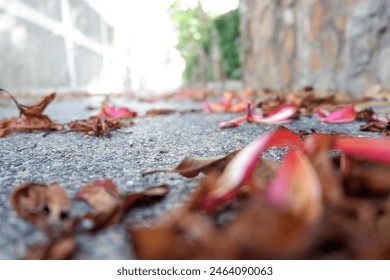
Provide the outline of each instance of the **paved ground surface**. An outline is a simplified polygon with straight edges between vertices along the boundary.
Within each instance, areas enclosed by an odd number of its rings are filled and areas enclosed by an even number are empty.
[[[204,157],[223,155],[244,146],[266,131],[276,127],[272,125],[245,124],[234,129],[218,130],[217,124],[237,116],[233,114],[209,114],[202,112],[182,114],[177,113],[170,115],[135,119],[136,125],[122,130],[131,134],[113,133],[111,139],[90,137],[86,138],[80,133],[53,134],[43,137],[43,133],[24,134],[15,134],[0,139],[0,259],[16,259],[22,257],[25,251],[26,245],[45,240],[45,236],[39,232],[30,224],[17,216],[10,206],[9,195],[12,189],[21,183],[33,181],[47,184],[57,182],[64,187],[71,199],[88,182],[102,178],[110,178],[117,184],[121,193],[139,191],[148,187],[165,183],[170,186],[170,193],[161,203],[149,208],[135,210],[127,215],[124,224],[151,224],[154,218],[181,205],[196,186],[196,180],[188,180],[176,174],[158,174],[142,177],[141,171],[159,168],[171,168],[178,164],[182,158],[188,155]],[[86,234],[79,236],[80,249],[76,255],[76,259],[134,259],[124,225],[116,225],[93,235]],[[91,105],[99,108],[102,97],[87,99],[54,101],[45,111],[51,118],[60,122],[65,122],[90,116],[98,111],[86,111],[84,106]],[[371,133],[362,133],[358,131],[359,123],[332,125],[318,123],[315,118],[304,118],[286,126],[294,130],[314,128],[319,131],[342,131],[362,135],[375,136]],[[186,102],[142,103],[123,99],[116,99],[112,103],[125,105],[142,114],[150,108],[201,109],[200,103]],[[12,103],[0,99],[0,119],[18,114]],[[90,210],[85,204],[73,199],[73,214],[80,215]],[[279,151],[271,151],[266,156],[276,159],[282,155]]]

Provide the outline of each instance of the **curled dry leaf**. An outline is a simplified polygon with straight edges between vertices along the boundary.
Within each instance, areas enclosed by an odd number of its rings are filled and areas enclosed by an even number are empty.
[[[102,103],[102,108],[99,114],[100,117],[109,118],[122,119],[133,118],[137,116],[137,113],[125,107],[119,107],[119,108],[112,106],[110,106],[105,102]]]
[[[38,228],[46,232],[49,238],[47,244],[37,244],[29,247],[24,258],[29,260],[38,259],[67,259],[71,258],[77,247],[76,240],[74,236],[77,219],[70,216],[71,203],[65,191],[56,183],[49,185],[30,183],[25,183],[13,189],[11,196],[11,205],[18,215],[34,224]]]
[[[389,136],[390,134],[390,127],[389,122],[376,121],[374,122],[373,122],[363,125],[360,126],[360,131],[381,132],[383,136]]]
[[[7,92],[13,100],[18,108],[20,113],[20,117],[14,117],[4,120],[0,122],[0,137],[2,137],[15,132],[29,132],[47,130],[62,130],[63,126],[59,124],[54,122],[47,116],[43,114],[44,109],[51,103],[56,96],[56,93],[53,93],[45,97],[38,103],[34,105],[28,106],[20,104],[12,95]]]
[[[126,124],[121,122],[117,119],[103,119],[99,117],[94,116],[86,120],[78,120],[70,122],[68,125],[70,129],[70,132],[83,132],[87,136],[93,136],[97,137],[102,136],[109,137],[111,132],[116,130],[134,124],[132,123]]]
[[[120,222],[125,212],[137,206],[141,206],[144,204],[148,204],[157,201],[165,196],[168,192],[168,187],[164,185],[148,189],[139,193],[131,193],[123,197],[121,197],[115,184],[110,180],[106,179],[102,179],[93,182],[85,186],[75,197],[79,199],[84,200],[94,209],[93,213],[86,214],[83,219],[92,222],[92,224],[89,229],[91,231],[95,231]]]
[[[356,120],[360,121],[369,122],[375,121],[375,113],[373,109],[371,108],[366,108],[358,112],[356,112]]]
[[[221,250],[220,246],[214,246],[218,243],[216,239],[216,230],[208,220],[200,215],[190,212],[186,209],[181,209],[166,218],[162,224],[149,228],[136,229],[130,228],[129,232],[131,236],[131,241],[136,254],[137,258],[142,259],[224,259],[228,258],[225,250]]]
[[[11,205],[18,215],[34,224],[38,228],[44,230],[49,236],[56,237],[71,233],[74,228],[74,219],[70,217],[71,203],[65,191],[56,183],[49,185],[30,183],[25,183],[13,189],[11,196]]]
[[[188,157],[184,158],[182,162],[175,168],[171,170],[163,170],[165,169],[148,171],[142,173],[142,177],[148,175],[161,172],[169,172],[178,173],[183,176],[188,178],[192,178],[196,176],[200,173],[203,172],[207,174],[211,169],[214,173],[218,169],[221,173],[228,162],[236,155],[238,151],[236,151],[224,156],[219,157],[204,159],[206,158],[200,158]]]

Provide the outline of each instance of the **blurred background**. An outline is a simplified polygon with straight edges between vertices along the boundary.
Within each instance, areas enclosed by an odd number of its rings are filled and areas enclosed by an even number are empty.
[[[226,89],[263,88],[281,89],[312,85],[317,89],[347,91],[355,96],[360,96],[370,88],[377,87],[390,88],[390,2],[386,0],[231,0],[150,0],[137,1],[103,0],[0,0],[0,87],[13,92],[33,93],[62,92],[89,92],[93,93],[134,92],[145,95],[169,92],[183,86],[222,90]]]

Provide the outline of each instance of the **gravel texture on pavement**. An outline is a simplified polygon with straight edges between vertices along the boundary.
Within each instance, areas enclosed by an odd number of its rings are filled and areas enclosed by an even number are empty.
[[[187,179],[177,174],[161,173],[142,177],[140,172],[148,170],[174,167],[186,156],[212,157],[226,154],[246,145],[265,132],[273,129],[277,125],[261,125],[244,123],[236,128],[221,130],[216,127],[219,122],[229,120],[237,116],[236,114],[210,114],[203,112],[189,112],[182,114],[178,112],[170,115],[134,118],[135,125],[120,130],[125,133],[113,132],[111,138],[84,137],[82,133],[54,133],[43,137],[43,133],[22,133],[10,135],[0,139],[0,259],[17,259],[23,257],[27,245],[45,241],[45,235],[34,228],[32,224],[20,218],[11,208],[9,198],[11,190],[23,182],[34,182],[47,184],[58,182],[67,192],[73,203],[73,215],[81,215],[91,210],[86,204],[73,198],[85,184],[97,179],[108,178],[114,181],[122,194],[129,192],[140,191],[148,187],[164,184],[169,186],[170,192],[163,201],[150,207],[135,209],[126,215],[124,223],[110,227],[95,234],[83,234],[78,236],[79,249],[75,256],[76,259],[133,259],[134,257],[125,228],[130,224],[142,226],[151,224],[156,218],[183,204],[196,187],[198,179]],[[90,105],[99,107],[103,97],[95,97],[88,99],[55,100],[44,112],[53,119],[62,123],[96,114],[98,110],[92,111],[85,110],[85,106]],[[315,117],[306,117],[285,126],[296,131],[302,129],[309,130],[313,128],[321,132],[339,131],[361,135],[377,136],[377,134],[359,132],[359,122],[348,124],[320,124]],[[171,108],[180,110],[201,109],[201,104],[193,102],[175,102],[171,101],[154,103],[128,102],[124,100],[114,100],[116,105],[123,104],[143,115],[147,109]],[[12,102],[0,100],[0,119],[17,115],[18,112]],[[279,161],[284,153],[279,150],[269,150],[265,156]]]

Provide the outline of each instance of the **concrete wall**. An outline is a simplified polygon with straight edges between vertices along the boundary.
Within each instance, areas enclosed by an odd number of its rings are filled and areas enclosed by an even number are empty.
[[[121,90],[124,86],[128,86],[130,66],[123,63],[127,58],[125,53],[120,55],[115,47],[114,29],[90,4],[94,1],[76,0],[0,0],[0,87],[13,92],[45,92],[55,90],[61,92],[96,90],[101,92]]]
[[[244,82],[254,87],[286,88],[310,85],[320,89],[326,89],[347,90],[355,96],[361,96],[368,87],[378,84],[390,89],[390,2],[385,0],[258,0],[240,0],[243,67]]]

